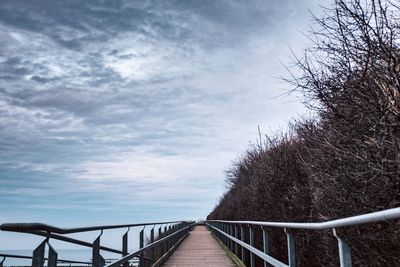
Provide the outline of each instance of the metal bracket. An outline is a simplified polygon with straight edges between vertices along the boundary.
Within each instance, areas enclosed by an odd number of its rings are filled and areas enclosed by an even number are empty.
[[[241,250],[241,260],[244,264],[246,259],[245,249],[242,245]],[[241,236],[240,240],[244,242],[245,242],[245,237],[244,228],[241,224],[240,227],[240,232]]]
[[[248,225],[249,229],[249,242],[250,246],[254,247],[255,246],[254,243],[254,232],[251,226],[252,225]],[[253,267],[255,266],[255,257],[254,252],[253,254],[250,250],[249,254],[250,252],[250,266]]]
[[[130,230],[130,228],[129,226],[126,232],[123,236],[122,241],[122,250],[123,254],[121,255],[125,256],[128,255],[128,234]],[[129,266],[129,263],[126,263],[122,266],[127,267]]]
[[[268,230],[264,227],[262,227],[263,239],[263,252],[268,255],[269,255],[269,235]],[[267,262],[267,261],[264,261],[264,267],[272,266]]]
[[[352,266],[351,253],[351,249],[338,235],[335,228],[333,228],[333,234],[338,241],[339,254],[340,264],[341,267],[350,267]]]
[[[95,267],[101,267],[105,265],[105,261],[103,257],[100,254],[100,239],[103,233],[103,231],[102,229],[100,234],[94,242],[93,244],[92,255],[92,266]]]
[[[296,266],[296,262],[295,247],[295,241],[293,235],[287,231],[287,228],[284,228],[284,232],[286,233],[287,237],[288,255],[289,266],[292,267]]]
[[[33,251],[32,262],[32,267],[43,267],[44,265],[45,246],[47,241],[48,241],[48,238],[47,238]]]
[[[141,231],[140,230],[139,237],[139,247],[142,248],[144,247],[144,233],[145,225]],[[143,267],[144,265],[144,255],[142,252],[139,256],[139,267]]]
[[[52,246],[50,245],[49,240],[47,240],[47,244],[49,249],[48,252],[48,259],[47,266],[50,267],[57,267],[57,264],[58,254]]]

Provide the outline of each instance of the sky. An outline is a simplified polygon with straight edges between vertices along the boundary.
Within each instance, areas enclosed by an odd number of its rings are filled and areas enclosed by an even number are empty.
[[[317,0],[263,0],[241,1],[237,0],[125,1],[104,1],[0,0],[0,222],[40,222],[64,227],[205,218],[215,205],[225,189],[225,172],[258,137],[258,124],[263,134],[285,129],[292,118],[298,118],[307,112],[297,94],[287,95],[291,87],[279,78],[289,76],[284,65],[290,65],[291,50],[300,55],[309,42],[304,35],[309,29],[311,18],[309,10],[318,10]],[[33,248],[35,240],[0,232],[0,249]]]

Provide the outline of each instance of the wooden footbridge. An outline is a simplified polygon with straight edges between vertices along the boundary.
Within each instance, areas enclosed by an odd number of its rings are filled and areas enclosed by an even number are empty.
[[[301,223],[215,220],[197,224],[193,221],[175,221],[150,223],[98,226],[65,229],[38,223],[8,223],[0,225],[0,230],[12,232],[16,234],[31,234],[42,238],[39,245],[33,249],[31,255],[21,255],[0,253],[0,267],[7,266],[17,266],[10,261],[14,259],[28,260],[31,267],[81,266],[94,267],[164,266],[169,267],[178,266],[187,267],[196,266],[219,267],[230,266],[265,266],[292,267],[296,266],[295,237],[291,232],[292,229],[305,229],[312,230],[331,229],[333,236],[337,239],[340,263],[340,267],[347,267],[352,266],[351,251],[351,244],[346,244],[337,233],[335,229],[363,224],[400,219],[400,207],[377,212],[320,223]],[[269,253],[269,247],[270,241],[268,233],[269,228],[282,228],[283,232],[287,238],[287,254],[282,258],[287,258],[287,263],[272,257]],[[63,259],[58,253],[53,240],[60,241],[92,249],[86,260]],[[122,236],[121,248],[114,248],[102,245],[101,240],[104,231],[113,229],[127,229]],[[97,237],[91,242],[76,239],[76,234],[90,232],[99,232]],[[128,245],[132,243],[130,238],[133,234],[131,229],[139,229],[139,235],[137,247],[132,250]],[[120,256],[113,259],[105,259],[102,255],[105,251]],[[257,239],[262,241],[261,244],[255,244],[255,233],[257,229],[263,234]],[[0,247],[0,251],[8,249]]]
[[[189,266],[220,267],[233,267],[237,265],[228,257],[227,253],[212,235],[210,231],[203,226],[197,226],[190,232],[188,236],[176,250],[168,259],[163,266],[168,267]]]

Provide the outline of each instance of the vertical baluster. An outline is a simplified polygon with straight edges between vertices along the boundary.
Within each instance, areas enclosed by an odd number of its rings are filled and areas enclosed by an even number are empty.
[[[263,238],[263,249],[264,253],[269,255],[269,236],[267,231],[268,230],[263,227],[262,226]],[[265,261],[264,262],[264,267],[267,267],[271,265]]]
[[[155,238],[154,237],[154,232],[155,224],[151,230],[150,235],[150,242],[153,243],[154,243]],[[150,258],[154,261],[152,262],[155,262],[155,249],[153,248],[151,248],[150,254]]]
[[[158,247],[158,258],[162,256],[163,255],[163,251],[162,250],[163,244],[159,244]],[[158,239],[161,239],[162,237],[162,226],[161,224],[158,230]]]
[[[228,231],[228,224],[224,223],[224,232],[227,233]],[[229,247],[228,246],[228,239],[224,234],[225,246]]]
[[[164,241],[164,252],[165,254],[168,250],[168,240]],[[168,234],[168,228],[166,225],[164,228],[164,236],[167,236]]]
[[[288,255],[289,263],[288,265],[291,267],[295,267],[296,265],[295,248],[295,241],[293,235],[288,232],[286,228],[284,228],[284,230],[287,236]]]
[[[234,232],[235,238],[239,239],[237,238],[239,238],[238,233],[238,228],[236,224],[234,226]],[[235,255],[238,256],[238,245],[235,241]]]
[[[43,267],[44,265],[45,246],[47,241],[47,239],[46,239],[33,251],[32,262],[32,267]]]
[[[224,242],[224,236],[221,232],[220,234],[220,239],[223,244]],[[223,227],[223,223],[220,223],[220,229],[222,232],[224,228]]]
[[[125,256],[128,255],[128,234],[130,229],[129,226],[127,232],[123,235],[122,242],[122,250],[123,254],[121,255]],[[123,267],[129,267],[129,262],[127,262],[123,264]]]
[[[174,235],[171,240],[171,246],[172,248],[175,243],[176,241],[176,235]],[[172,234],[176,232],[176,225],[174,225],[176,224],[172,225],[172,230],[171,234]]]
[[[245,264],[246,257],[245,254],[245,249],[242,245],[241,250],[241,259],[244,264]],[[245,237],[244,228],[241,224],[240,226],[241,236],[241,241],[244,242],[245,242]]]
[[[100,254],[100,239],[103,232],[103,230],[101,230],[101,232],[97,239],[93,242],[92,251],[92,266],[95,267],[101,267],[105,265],[105,261],[103,257]]]
[[[49,250],[48,253],[48,259],[47,266],[50,267],[57,267],[57,261],[58,255],[56,251],[54,249],[50,244],[51,243],[47,242]]]
[[[226,240],[224,235],[222,234],[221,233],[221,238],[224,245],[227,243],[225,242]],[[222,232],[225,232],[225,224],[223,223],[221,223],[221,228]]]
[[[218,231],[216,231],[216,234],[218,238],[221,242],[223,241],[221,235],[222,234]],[[216,223],[216,225],[214,225],[218,228],[217,229],[221,230],[221,223]]]
[[[226,236],[225,235],[226,239],[226,245],[228,248],[229,250],[230,248],[230,239]],[[227,234],[229,235],[230,234],[229,229],[230,231],[229,226],[229,224],[226,224],[226,228],[225,229]]]
[[[139,244],[140,248],[143,248],[144,246],[144,231],[145,227],[142,227],[144,228],[140,231],[139,238]],[[144,265],[144,253],[141,253],[139,257],[139,267],[143,267]]]
[[[171,240],[171,247],[173,247],[173,244],[174,246],[176,240],[176,236],[174,235]],[[171,232],[171,234],[175,233],[176,230],[175,229],[176,226],[174,225],[172,225]]]
[[[230,248],[231,244],[230,239],[227,237],[226,236],[227,242],[227,247],[230,251],[231,250],[231,246]],[[230,225],[228,224],[226,224],[226,232],[229,236],[230,234]]]
[[[228,246],[229,250],[233,251],[231,250],[233,250],[233,245],[232,241],[228,236]],[[228,235],[232,236],[230,235],[232,235],[232,231],[231,226],[230,224],[227,224],[227,231]]]
[[[249,227],[249,242],[250,246],[254,247],[254,232],[250,224]],[[254,252],[253,254],[250,250],[249,252],[250,258],[250,266],[253,267],[255,266],[255,257]]]
[[[221,239],[222,243],[226,244],[225,243],[225,237],[221,232]],[[221,231],[224,232],[226,231],[224,231],[225,229],[225,224],[223,223],[221,223]]]
[[[176,233],[179,229],[178,230],[178,226],[176,223],[173,228],[174,233]],[[178,241],[179,237],[179,233],[178,235],[175,235],[174,240],[174,244]]]
[[[338,236],[335,228],[333,228],[333,234],[336,238],[338,241],[339,255],[340,263],[340,267],[350,267],[352,266],[351,253],[351,248]]]
[[[233,223],[231,226],[231,236],[235,237],[235,226]],[[231,250],[234,254],[235,251],[235,246],[236,242],[232,240],[231,241],[232,245]]]
[[[176,239],[177,239],[177,243],[178,242],[180,238],[184,235],[184,231],[183,231],[179,233]],[[175,230],[179,231],[183,229],[183,225],[181,223],[177,225],[177,229]]]
[[[173,241],[170,237],[167,242],[168,242],[168,246],[167,251],[171,248],[172,244],[172,240]],[[169,226],[168,234],[170,235],[172,232],[172,225]]]

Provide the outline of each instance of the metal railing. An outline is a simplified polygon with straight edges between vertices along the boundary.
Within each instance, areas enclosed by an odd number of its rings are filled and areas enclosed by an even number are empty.
[[[352,267],[351,248],[337,233],[337,228],[377,222],[391,220],[400,218],[400,208],[394,208],[382,211],[330,221],[318,223],[298,223],[276,222],[246,221],[207,220],[205,223],[225,245],[235,254],[241,257],[242,262],[245,262],[246,253],[250,256],[250,266],[255,267],[255,255],[264,260],[264,266],[292,267],[296,266],[295,240],[294,236],[289,232],[289,229],[306,229],[313,230],[332,229],[333,235],[338,240],[340,267]],[[284,263],[269,255],[269,244],[270,242],[267,229],[271,227],[283,228],[287,238],[288,264]],[[254,233],[255,227],[261,227],[262,232],[263,250],[256,249],[254,242]],[[248,243],[246,242],[245,231],[248,226]],[[238,251],[240,246],[241,252]]]
[[[65,229],[38,223],[9,223],[0,225],[0,230],[5,231],[36,235],[46,238],[33,251],[31,256],[8,254],[0,254],[0,267],[3,267],[5,260],[8,258],[31,259],[31,267],[41,267],[46,266],[51,267],[55,267],[59,264],[78,264],[82,266],[87,266],[100,267],[104,266],[111,267],[121,266],[128,267],[129,263],[132,259],[139,258],[139,267],[150,266],[159,266],[183,240],[195,224],[193,221],[170,221],[168,222],[161,222],[136,224],[108,225]],[[85,247],[91,248],[92,254],[88,261],[79,261],[64,259],[59,259],[57,252],[50,243],[51,240],[57,240]],[[108,247],[101,245],[101,237],[104,230],[115,229],[124,229],[128,229],[122,237],[122,250]],[[128,253],[128,233],[132,227],[143,227],[139,233],[139,249],[133,252]],[[90,231],[100,231],[98,237],[92,242],[85,241],[66,236],[68,234],[81,233]],[[109,263],[101,256],[101,251],[106,251],[122,255],[122,257]],[[145,226],[152,226],[149,236],[145,236]],[[46,246],[49,256],[45,257]],[[158,227],[157,232],[154,230]]]

